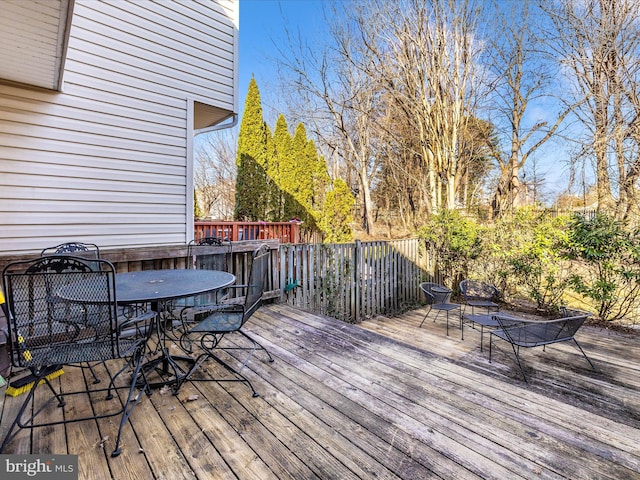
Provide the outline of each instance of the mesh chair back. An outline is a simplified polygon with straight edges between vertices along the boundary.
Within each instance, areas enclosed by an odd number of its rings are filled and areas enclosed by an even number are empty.
[[[462,294],[466,300],[474,300],[497,301],[500,293],[496,287],[488,283],[476,280],[463,280],[460,284],[460,289]]]
[[[522,322],[518,323],[509,318],[504,318],[498,315],[494,317],[498,322],[502,330],[495,333],[499,336],[505,339],[512,344],[524,347],[531,347],[544,345],[571,340],[588,317],[588,313],[571,317],[564,317],[560,319],[535,322]]]
[[[193,240],[188,244],[186,264],[187,268],[209,270],[228,271],[228,266],[232,256],[232,244],[230,241],[221,239],[217,237],[205,237],[198,240]],[[208,305],[214,305],[218,303],[226,296],[225,292],[215,291],[207,293],[201,294],[174,302],[176,306],[181,307],[190,306],[202,308]]]
[[[116,329],[115,272],[112,264],[103,260],[87,261],[83,259],[69,256],[51,256],[28,261],[12,263],[3,270],[3,277],[9,314],[9,335],[12,346],[12,360],[15,366],[37,368],[50,365],[100,361],[119,357]]]
[[[69,242],[52,247],[48,247],[42,250],[41,256],[62,255],[66,254],[68,255],[72,254],[75,256],[83,258],[91,258],[96,259],[100,258],[99,249],[97,245],[91,243]]]
[[[244,314],[243,323],[257,310],[260,305],[264,291],[269,265],[269,259],[270,251],[267,245],[263,245],[254,252],[248,281],[244,305]]]
[[[419,285],[421,289],[425,295],[425,299],[427,304],[435,305],[448,303],[452,292],[451,290],[437,283],[424,282]]]
[[[72,256],[85,259],[99,259],[100,257],[99,247],[97,245],[90,243],[72,242],[68,242],[53,247],[49,247],[42,250],[41,256],[64,255]],[[100,270],[99,265],[89,262],[93,270]]]
[[[230,241],[221,239],[216,237],[206,237],[199,240],[193,240],[189,243],[187,253],[187,268],[227,271],[229,262],[232,252],[232,244]]]

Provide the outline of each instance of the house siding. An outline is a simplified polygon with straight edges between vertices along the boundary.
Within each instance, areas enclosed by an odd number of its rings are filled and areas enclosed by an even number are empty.
[[[237,112],[237,2],[211,1],[158,2],[92,1],[76,0],[66,60],[62,93],[0,84],[0,254],[35,251],[66,241],[84,241],[98,244],[101,248],[185,244],[193,219],[191,171],[192,100],[233,113]]]

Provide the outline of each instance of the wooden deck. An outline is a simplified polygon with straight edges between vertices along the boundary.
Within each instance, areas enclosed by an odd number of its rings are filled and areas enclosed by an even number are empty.
[[[507,344],[495,344],[493,363],[488,363],[488,349],[480,353],[480,333],[465,327],[465,341],[455,325],[447,338],[442,319],[419,328],[423,309],[397,318],[378,318],[355,326],[280,305],[263,306],[246,327],[275,356],[275,363],[267,363],[259,353],[252,358],[247,374],[262,397],[252,398],[246,385],[238,383],[194,383],[185,385],[177,397],[161,390],[141,399],[123,433],[123,454],[110,458],[117,423],[114,419],[78,423],[56,428],[20,432],[5,453],[78,453],[80,478],[101,479],[320,479],[380,478],[415,479],[437,478],[450,479],[484,478],[507,479],[640,479],[640,349],[636,337],[584,326],[576,336],[599,370],[594,373],[579,352],[569,344],[522,351],[530,385],[524,384]],[[2,436],[20,398],[3,397]],[[83,382],[79,370],[70,370],[57,380],[65,384]],[[67,409],[83,410],[91,407],[87,402],[68,404]],[[94,402],[95,408],[104,408],[105,400]],[[49,415],[60,415],[60,409],[54,407]]]

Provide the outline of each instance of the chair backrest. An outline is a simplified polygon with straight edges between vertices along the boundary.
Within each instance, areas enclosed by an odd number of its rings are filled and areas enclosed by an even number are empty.
[[[248,280],[244,303],[244,308],[243,323],[259,308],[265,288],[265,285],[268,272],[270,251],[268,245],[262,245],[254,251]]]
[[[554,339],[556,341],[564,341],[573,338],[579,329],[589,317],[591,315],[585,312],[581,314],[567,317],[557,320],[557,326]]]
[[[228,271],[228,266],[232,253],[232,244],[230,241],[221,239],[217,237],[205,237],[198,240],[193,240],[188,244],[187,253],[187,268],[198,269]]]
[[[460,290],[465,300],[479,300],[496,301],[499,299],[500,291],[494,286],[484,281],[466,279],[460,282]]]
[[[100,361],[118,357],[115,286],[115,271],[112,264],[103,260],[88,261],[80,258],[64,255],[42,257],[37,259],[11,263],[3,271],[3,279],[9,316],[8,322],[12,361],[16,366],[38,368],[49,365],[59,365],[92,361]]]
[[[437,283],[427,282],[420,283],[420,287],[423,292],[425,297],[426,303],[432,305],[448,303],[452,292],[451,290]]]
[[[42,250],[41,256],[62,255],[71,255],[83,258],[89,258],[96,259],[100,258],[99,249],[97,245],[90,243],[72,242],[68,242],[52,247],[48,247]]]
[[[99,259],[100,257],[99,247],[95,244],[78,242],[68,242],[55,246],[42,249],[41,256],[66,255],[86,259]],[[89,263],[94,270],[99,270],[99,265],[92,262]]]
[[[509,342],[513,344],[525,347],[531,347],[544,345],[571,340],[585,321],[587,320],[590,314],[585,312],[579,315],[551,320],[537,321],[529,321],[523,320],[519,322],[509,317],[504,317],[496,314],[493,318],[497,320],[499,326],[502,330],[505,339]]]

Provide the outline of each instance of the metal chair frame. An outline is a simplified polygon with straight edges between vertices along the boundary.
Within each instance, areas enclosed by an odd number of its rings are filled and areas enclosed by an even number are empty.
[[[41,257],[50,256],[72,256],[84,259],[90,265],[93,270],[100,271],[100,264],[92,261],[100,259],[100,249],[96,244],[83,242],[66,242],[56,246],[44,248],[41,252]],[[128,323],[137,322],[146,322],[155,317],[156,314],[150,310],[149,305],[141,304],[135,305],[134,304],[123,306],[118,308],[118,313],[119,321]],[[86,366],[90,371],[94,379],[94,383],[100,383],[100,380],[94,370],[94,366],[89,363]],[[135,334],[139,325],[135,325],[135,328],[129,331]]]
[[[450,303],[449,300],[452,293],[452,290],[439,284],[430,282],[422,282],[420,285],[420,289],[424,294],[426,303],[429,307],[419,327],[420,329],[432,309],[438,311],[434,319],[434,323],[441,311],[446,311],[446,334],[449,335],[449,312],[453,310],[460,309],[461,305]]]
[[[263,245],[253,252],[248,281],[247,285],[232,285],[229,289],[245,289],[244,303],[222,303],[206,317],[184,332],[180,339],[180,344],[185,351],[192,353],[192,344],[196,343],[203,352],[197,357],[194,367],[187,378],[192,381],[238,381],[246,383],[252,391],[254,397],[260,396],[249,380],[241,373],[256,350],[263,350],[267,354],[269,362],[274,362],[273,358],[266,348],[245,332],[242,328],[246,322],[262,304],[262,297],[268,272],[270,251],[267,245]],[[208,359],[212,359],[232,374],[232,378],[195,378],[191,375]],[[241,366],[238,370],[225,361],[217,354],[216,350],[226,351],[249,350],[249,354],[241,361]],[[251,342],[252,347],[236,346],[221,346],[220,342],[228,333],[238,333]]]
[[[491,363],[493,338],[497,337],[506,341],[511,345],[516,361],[524,380],[528,382],[520,357],[520,347],[527,348],[542,346],[544,351],[546,345],[563,342],[572,341],[591,366],[592,370],[596,370],[594,365],[575,338],[575,334],[591,314],[584,312],[572,312],[573,316],[566,316],[559,319],[540,321],[529,321],[525,320],[515,323],[513,318],[496,315],[494,317],[500,327],[491,331],[489,360]]]
[[[98,246],[92,243],[76,242],[66,242],[56,246],[44,248],[41,252],[41,256],[64,255],[70,255],[87,259],[100,259],[100,251]]]
[[[0,446],[0,453],[22,427],[30,429],[121,415],[118,432],[112,456],[119,456],[122,428],[129,418],[139,398],[136,391],[146,344],[145,335],[120,337],[120,332],[132,325],[118,322],[115,286],[115,270],[112,264],[104,260],[90,260],[65,255],[61,256],[47,256],[33,260],[10,263],[3,271],[3,281],[9,316],[8,320],[9,346],[12,366],[29,369],[35,380]],[[107,387],[65,392],[57,390],[47,376],[54,369],[61,366],[80,366],[88,362],[102,362],[124,358],[124,364],[114,375],[106,368],[110,380]],[[128,392],[124,403],[117,399],[118,409],[88,416],[36,423],[36,418],[54,398],[60,407],[65,406],[65,397],[106,392],[106,400],[114,399],[114,390],[127,388]],[[79,296],[81,292],[90,292],[91,301],[77,301],[55,295],[67,288]],[[133,380],[125,386],[116,386],[115,381],[127,368],[133,369]],[[40,385],[46,385],[53,395],[40,406],[41,395],[36,395]],[[30,404],[30,418],[22,419]]]
[[[475,314],[475,307],[486,308],[488,313],[493,310],[499,311],[500,305],[497,303],[500,297],[500,292],[495,286],[483,281],[466,279],[460,282],[460,291],[467,305],[471,306],[472,311],[472,315]]]
[[[198,240],[192,240],[188,245],[186,262],[187,268],[228,271],[228,266],[232,256],[232,242],[227,240],[216,237],[205,237]],[[179,318],[183,323],[187,320],[187,316],[209,311],[225,300],[228,296],[228,290],[227,288],[206,294],[203,294],[172,302],[167,308],[168,311],[179,311]],[[219,249],[213,253],[211,247],[225,247],[224,253],[220,253]]]

